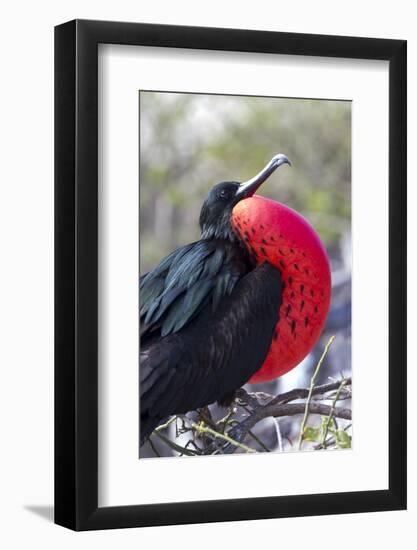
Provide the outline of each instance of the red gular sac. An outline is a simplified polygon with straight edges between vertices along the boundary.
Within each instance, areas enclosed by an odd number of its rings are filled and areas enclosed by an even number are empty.
[[[331,294],[331,279],[329,261],[325,250],[316,232],[300,214],[286,206],[270,199],[256,195],[238,202],[232,212],[232,227],[239,238],[253,254],[258,265],[268,261],[280,270],[282,283],[282,300],[279,312],[279,318],[268,355],[260,370],[251,377],[249,383],[257,383],[271,380],[286,373],[298,365],[308,354],[317,342],[323,329],[329,309]]]

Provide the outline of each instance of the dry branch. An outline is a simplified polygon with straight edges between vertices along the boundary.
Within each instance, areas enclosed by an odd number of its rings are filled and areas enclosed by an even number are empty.
[[[233,410],[231,409],[227,415],[216,424],[207,409],[199,410],[200,422],[198,426],[185,415],[174,416],[166,423],[155,430],[156,435],[177,452],[188,455],[211,454],[232,454],[239,448],[249,452],[244,440],[248,437],[258,439],[252,431],[253,427],[262,420],[269,417],[277,418],[305,414],[306,402],[292,403],[290,402],[310,397],[308,410],[310,415],[320,415],[324,417],[336,417],[351,421],[351,409],[344,407],[336,407],[336,402],[351,395],[351,377],[310,388],[297,388],[273,397],[265,403],[265,394],[249,393],[242,388],[236,392],[236,400],[233,406],[241,406],[248,412],[248,416],[240,422],[232,418]],[[181,429],[182,434],[189,431],[192,435],[200,433],[212,438],[212,443],[208,442],[203,449],[190,450],[171,441],[160,432],[171,424],[177,418],[181,418],[183,422],[186,421],[188,426]],[[330,401],[331,405],[323,404],[324,399]],[[332,397],[331,392],[336,392],[336,399]],[[224,440],[224,445],[219,444],[220,440]],[[258,442],[264,448],[263,442]],[[261,403],[258,399],[263,399]]]
[[[230,430],[228,434],[233,440],[239,443],[243,442],[248,432],[259,422],[265,418],[270,417],[275,417],[291,416],[304,413],[305,409],[305,403],[280,403],[278,399],[282,396],[278,396],[273,401],[263,406],[258,407],[254,412],[243,421]],[[328,416],[332,413],[333,416],[348,420],[351,420],[351,410],[347,408],[336,407],[332,410],[331,406],[313,401],[309,403],[309,414],[316,414],[324,416]],[[233,453],[237,447],[230,444],[223,449],[223,453],[228,454]],[[340,381],[336,384],[340,387]],[[309,390],[302,390],[308,392]]]

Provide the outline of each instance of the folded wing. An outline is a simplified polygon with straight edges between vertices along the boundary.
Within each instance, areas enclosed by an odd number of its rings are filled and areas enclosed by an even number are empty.
[[[145,440],[157,425],[172,414],[181,414],[223,399],[240,387],[262,366],[268,352],[277,322],[281,300],[281,279],[279,270],[267,262],[254,269],[247,266],[243,260],[230,259],[227,253],[208,249],[193,251],[194,244],[180,249],[171,255],[141,281],[141,313],[142,329],[140,363],[140,401],[141,443]],[[206,259],[200,264],[200,254]],[[175,267],[179,257],[181,267]]]

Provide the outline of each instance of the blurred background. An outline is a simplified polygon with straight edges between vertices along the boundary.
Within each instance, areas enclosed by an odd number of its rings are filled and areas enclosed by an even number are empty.
[[[285,153],[292,162],[292,168],[279,171],[262,186],[261,194],[286,204],[304,215],[318,232],[328,252],[332,270],[332,302],[327,324],[320,341],[310,355],[294,370],[275,381],[246,387],[247,391],[264,391],[274,395],[298,387],[308,387],[312,373],[331,334],[336,337],[320,373],[318,384],[351,375],[351,166],[351,102],[341,101],[151,92],[140,92],[140,271],[143,275],[176,247],[199,239],[198,217],[204,199],[213,184],[227,180],[244,181],[255,175],[276,153]],[[256,432],[270,449],[289,451],[297,449],[294,444],[300,429],[301,418],[294,416],[277,420],[266,419],[257,425]],[[163,457],[176,454],[167,446],[159,445],[158,451]],[[156,456],[146,445],[139,456]],[[345,425],[348,434],[352,435],[351,426]]]

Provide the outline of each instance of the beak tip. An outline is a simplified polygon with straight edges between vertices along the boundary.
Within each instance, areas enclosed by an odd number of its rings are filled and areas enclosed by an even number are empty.
[[[279,153],[273,157],[269,163],[263,168],[261,172],[251,179],[246,182],[240,184],[239,190],[237,192],[238,197],[248,197],[252,196],[263,182],[279,167],[283,164],[287,164],[291,167],[291,163],[287,156],[281,153]]]
[[[286,155],[279,153],[281,154],[277,154],[272,160],[272,163],[274,160],[277,164],[279,166],[283,164],[289,164],[287,165],[292,166],[291,162]]]

